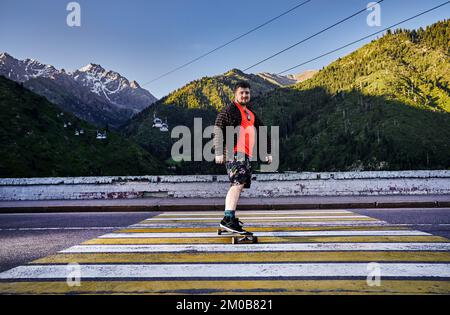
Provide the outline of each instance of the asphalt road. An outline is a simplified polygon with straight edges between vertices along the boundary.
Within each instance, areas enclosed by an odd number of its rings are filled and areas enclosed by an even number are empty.
[[[389,209],[351,209],[353,212],[368,216],[394,224],[399,224],[408,225],[409,228],[431,233],[431,234],[448,238],[450,238],[450,208],[432,208],[422,209],[418,208],[414,209],[408,208],[403,209],[393,208]]]
[[[160,214],[159,212],[142,212],[88,213],[82,213],[0,214],[0,272],[55,253],[66,248],[76,245],[88,240]],[[450,208],[409,209],[411,208],[397,209],[351,209],[353,212],[386,221],[393,224],[407,225],[411,228],[431,233],[443,237],[450,238]]]
[[[51,213],[21,214],[0,214],[0,272],[23,264],[28,262],[57,252],[64,249],[81,243],[85,241],[138,222],[144,219],[149,218],[158,214],[158,212],[128,212],[102,213],[95,212],[91,213]]]

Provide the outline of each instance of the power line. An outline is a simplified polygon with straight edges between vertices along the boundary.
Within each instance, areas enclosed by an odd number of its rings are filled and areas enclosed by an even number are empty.
[[[244,72],[275,57],[299,45],[300,44],[305,42],[312,38],[313,38],[322,33],[358,15],[366,11],[370,8],[384,1],[385,0],[379,0],[379,1],[349,16],[318,32],[292,45],[266,58],[243,70]]]
[[[450,1],[446,1],[446,2],[427,10],[407,19],[401,21],[379,31],[373,33],[340,47],[309,60],[297,65],[276,74],[280,75],[286,72],[309,63],[316,60],[333,53],[340,50],[371,37],[392,28],[409,21],[427,13],[437,9],[441,7],[450,3]]]
[[[221,49],[234,42],[265,26],[287,14],[308,3],[313,0],[307,0],[271,19],[258,26],[243,34],[229,41],[194,59],[182,65],[151,80],[143,84],[142,86],[149,84],[158,80],[168,75],[189,65],[211,54],[216,51]]]

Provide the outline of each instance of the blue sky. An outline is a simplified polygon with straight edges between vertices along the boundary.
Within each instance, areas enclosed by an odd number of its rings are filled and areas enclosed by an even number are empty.
[[[68,1],[56,0],[0,0],[0,52],[6,51],[18,59],[32,58],[71,72],[91,62],[116,71],[142,85],[160,75],[224,43],[302,2],[301,0],[229,0],[225,1],[201,0],[136,0],[124,1],[102,0],[78,0],[81,7],[81,27],[68,27],[66,23]],[[340,20],[365,7],[370,0],[313,0],[307,4],[257,31],[181,70],[150,84],[143,86],[157,97],[161,97],[195,79],[224,73],[232,68],[245,69],[260,60]],[[305,43],[250,70],[251,73],[265,72],[277,73],[297,64],[395,23],[441,3],[446,0],[385,0],[381,5],[381,27],[369,27],[365,21],[369,12],[360,15]],[[402,28],[415,28],[428,25],[450,17],[450,4],[405,24]],[[361,43],[289,72],[297,73],[310,69],[318,69],[365,44]]]

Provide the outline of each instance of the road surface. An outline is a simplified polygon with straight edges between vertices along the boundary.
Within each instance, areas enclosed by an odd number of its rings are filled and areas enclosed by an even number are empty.
[[[100,293],[104,294],[125,293],[275,294],[348,294],[359,293],[376,294],[417,293],[450,294],[450,208],[352,209],[247,210],[236,212],[247,228],[259,237],[259,243],[232,245],[229,237],[216,235],[217,226],[223,213],[219,211],[195,211],[95,213],[0,214],[0,293]]]

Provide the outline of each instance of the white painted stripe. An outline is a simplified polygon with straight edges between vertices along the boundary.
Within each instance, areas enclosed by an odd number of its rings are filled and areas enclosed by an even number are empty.
[[[244,228],[251,227],[291,227],[314,226],[375,226],[392,225],[386,222],[374,220],[376,221],[298,221],[288,222],[284,221],[278,222],[269,221],[265,222],[245,222]],[[219,222],[215,223],[203,222],[193,222],[191,223],[140,223],[129,226],[128,228],[185,228],[214,227],[219,228]]]
[[[289,251],[450,251],[450,243],[438,243],[434,242],[432,243],[287,243],[265,244],[241,244],[237,245],[225,244],[197,244],[135,245],[77,245],[61,251],[59,253],[116,253],[139,252],[236,252],[240,252]]]
[[[254,232],[254,236],[275,237],[288,237],[319,236],[429,236],[429,233],[418,231],[397,230],[367,231],[360,231],[345,230],[341,231],[293,231],[271,232]],[[203,238],[203,237],[207,238],[222,237],[216,233],[191,233],[187,232],[171,233],[134,233],[111,233],[100,236],[99,238]]]
[[[418,208],[408,208],[402,210],[412,211],[421,211],[419,212],[428,211],[450,211],[450,208],[438,207],[430,207],[432,208],[425,207],[422,207]],[[384,208],[352,208],[352,211],[365,210],[373,210],[377,212],[380,211],[391,211],[393,210],[398,211],[403,209],[399,208],[386,208],[382,207]],[[440,200],[442,201],[438,201],[439,202],[446,202],[449,200]],[[437,201],[435,201],[430,201],[434,203]]]
[[[255,277],[259,278],[274,277],[280,278],[285,277],[362,277],[367,278],[371,272],[368,263],[289,263],[277,264],[271,263],[267,264],[165,264],[113,265],[80,265],[81,279],[98,278],[186,278],[190,277],[211,278],[235,277],[240,278]],[[450,277],[450,264],[446,263],[378,263],[382,277],[428,277],[439,278]],[[66,279],[71,274],[66,265],[30,265],[17,267],[0,274],[0,279]]]
[[[235,210],[240,216],[251,215],[267,215],[265,214],[274,215],[290,215],[313,214],[354,214],[350,211],[340,210],[316,210],[312,211],[308,210],[279,211],[272,211],[256,212],[245,210]],[[165,212],[158,215],[158,217],[173,216],[197,216],[212,215],[223,216],[224,212],[222,211],[218,211],[216,212],[184,212],[180,213],[174,212]]]
[[[122,226],[120,227],[46,227],[26,228],[0,228],[0,231],[30,231],[51,230],[101,230],[122,229],[126,228]]]
[[[239,216],[239,219],[252,220],[258,221],[265,220],[273,220],[278,219],[276,220],[293,219],[335,219],[350,218],[354,219],[361,218],[368,219],[366,218],[373,219],[366,216],[360,215],[350,215],[346,216],[299,216],[267,217],[245,217]],[[199,218],[194,217],[182,218],[161,218],[157,217],[145,219],[144,221],[213,221],[222,220],[223,216],[215,218],[205,218],[207,217]]]
[[[392,225],[399,226],[450,226],[450,224],[442,224],[438,223],[424,224],[410,223],[408,224],[394,224]]]

